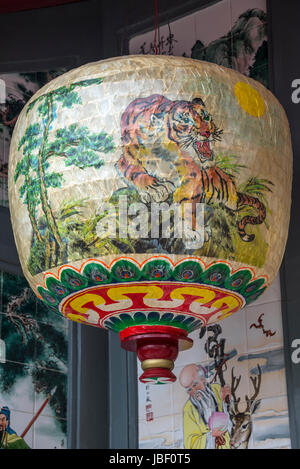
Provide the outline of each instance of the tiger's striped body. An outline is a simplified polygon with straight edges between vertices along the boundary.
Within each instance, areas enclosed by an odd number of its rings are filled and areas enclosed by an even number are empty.
[[[237,224],[238,232],[242,240],[247,242],[254,240],[254,235],[249,235],[244,231],[247,224],[260,224],[264,221],[266,214],[265,207],[257,198],[238,193],[233,178],[216,165],[214,154],[210,147],[212,143],[220,139],[222,131],[217,128],[211,116],[207,113],[204,102],[200,98],[196,98],[192,101],[172,101],[161,95],[153,95],[146,98],[139,98],[131,102],[121,117],[121,126],[123,149],[123,154],[117,164],[117,169],[128,185],[138,191],[143,202],[164,202],[173,192],[173,201],[177,203],[192,202],[207,203],[218,203],[233,211],[237,211],[240,207],[248,205],[255,208],[258,212],[258,216],[246,216]],[[159,163],[165,164],[172,176],[166,179],[161,178]]]

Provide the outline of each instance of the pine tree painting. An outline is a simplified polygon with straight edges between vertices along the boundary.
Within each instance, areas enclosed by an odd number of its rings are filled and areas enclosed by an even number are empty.
[[[56,314],[36,298],[24,277],[0,271],[0,282],[2,286],[1,300],[3,312],[0,316],[0,331],[6,347],[6,361],[0,363],[0,398],[2,405],[9,402],[12,409],[26,412],[25,419],[26,425],[31,420],[33,409],[28,404],[33,398],[33,391],[38,402],[43,402],[51,392],[52,396],[47,406],[46,414],[55,418],[57,429],[57,434],[66,436],[67,426],[67,384],[68,360],[67,323],[61,315]],[[14,424],[18,423],[15,415]]]
[[[90,167],[99,169],[104,163],[100,155],[110,152],[114,149],[112,138],[104,132],[94,133],[90,131],[88,127],[74,123],[70,125],[56,130],[53,138],[49,139],[52,126],[57,116],[58,107],[67,108],[83,104],[77,91],[79,88],[102,84],[101,78],[80,81],[69,86],[63,86],[51,92],[41,95],[31,102],[27,109],[27,113],[36,106],[40,122],[31,123],[26,129],[23,136],[19,141],[18,150],[22,150],[23,158],[17,164],[14,177],[15,184],[22,177],[22,181],[19,191],[20,197],[27,208],[33,233],[31,254],[28,267],[32,274],[37,273],[52,266],[68,262],[68,241],[64,239],[60,230],[48,196],[48,189],[53,188],[61,188],[64,182],[62,173],[51,171],[50,158],[61,158],[66,166],[73,166],[83,170]],[[42,217],[38,214],[42,213]]]

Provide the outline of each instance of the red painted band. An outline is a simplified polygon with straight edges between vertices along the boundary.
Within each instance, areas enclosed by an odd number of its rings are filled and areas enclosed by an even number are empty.
[[[164,379],[171,382],[175,382],[176,381],[176,377],[170,370],[163,368],[154,368],[147,370],[140,376],[139,380],[144,383],[150,382],[149,381],[149,380],[154,379]]]
[[[131,336],[143,334],[151,334],[155,333],[168,334],[172,335],[175,338],[183,338],[187,337],[188,333],[183,329],[175,327],[169,326],[147,325],[140,325],[138,326],[132,326],[125,329],[119,332],[119,336],[121,341],[126,339]]]

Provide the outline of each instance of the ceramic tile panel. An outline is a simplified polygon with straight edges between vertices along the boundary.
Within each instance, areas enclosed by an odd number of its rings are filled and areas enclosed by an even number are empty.
[[[196,23],[196,40],[191,50],[191,57],[197,59],[219,64],[230,68],[231,66],[232,45],[231,38],[231,21],[230,0],[225,0],[205,9],[199,11],[195,13]]]
[[[183,427],[183,415],[181,411],[180,413],[178,413],[173,416],[174,420],[174,448],[176,449],[180,449],[184,448],[184,444]]]
[[[14,127],[20,112],[26,103],[37,90],[50,80],[65,71],[65,69],[60,69],[56,71],[42,72],[10,73],[1,74],[0,78],[5,84],[5,93],[6,101],[1,105],[0,112],[0,205],[8,208],[7,168],[8,164],[10,143]]]
[[[232,402],[233,414],[238,412],[245,416],[243,422],[239,422],[247,428],[247,423],[251,422],[252,428],[252,433],[247,446],[250,450],[256,448],[256,444],[255,439],[257,439],[258,445],[262,448],[268,448],[270,442],[262,442],[264,434],[264,439],[272,438],[277,439],[280,433],[285,438],[284,445],[286,445],[289,434],[287,430],[283,433],[282,430],[278,431],[278,426],[283,425],[288,426],[286,393],[285,386],[284,372],[278,373],[268,374],[261,363],[262,374],[261,377],[261,384],[259,384],[258,375],[258,370],[256,366],[249,366],[249,378],[256,379],[256,389],[257,395],[254,399],[255,392],[254,387],[252,382],[249,383],[250,390],[247,394],[248,398],[253,398],[253,402],[250,407],[243,396],[235,409]],[[233,428],[232,432],[232,443],[235,445],[233,449],[238,449],[237,445],[241,442],[242,433],[239,427],[236,423],[234,416],[232,415]],[[266,437],[267,433],[274,431],[273,436]],[[275,448],[279,441],[270,446]],[[281,392],[282,396],[278,397]]]
[[[220,38],[210,43],[209,46],[203,49],[201,47],[201,43],[196,42],[192,50],[192,58],[195,59],[218,64],[224,67],[228,68],[232,68],[232,43],[230,35]]]
[[[172,385],[173,389],[173,408],[175,414],[182,413],[184,408],[185,404],[189,398],[189,394],[186,390],[181,383],[180,379],[180,375],[182,371],[187,365],[180,367],[174,367],[174,373],[177,377],[177,381]],[[191,365],[195,364],[200,365],[208,370],[212,362],[202,362],[200,363],[195,361],[188,364]],[[208,371],[208,375],[207,382],[210,383],[214,374]]]
[[[19,314],[25,322],[24,316],[27,315],[33,318],[35,317],[36,307],[36,298],[28,283],[25,278],[21,275],[15,275],[7,272],[3,272],[3,289],[2,308],[2,312],[9,315],[13,318],[16,318]]]
[[[33,418],[33,414],[28,412],[21,411],[10,408],[10,426],[12,430],[16,432],[18,436],[22,435],[25,430],[26,434],[23,437],[24,441],[31,449],[34,448],[33,433],[33,429],[32,425],[27,431],[26,430]]]
[[[258,410],[253,416],[253,441],[255,449],[291,449],[287,396],[284,396],[262,399]]]
[[[277,396],[286,395],[287,391],[286,384],[286,379],[284,357],[284,353],[283,349],[274,349],[272,350],[267,350],[261,353],[249,354],[247,362],[248,368],[250,395],[254,392],[253,386],[250,381],[250,377],[254,378],[259,378],[260,372],[258,366],[259,365],[261,372],[261,384],[259,390],[259,398],[267,398]]]
[[[221,2],[195,14],[197,26],[199,21],[201,25],[205,24],[209,28],[211,39],[209,42],[205,42],[201,37],[201,34],[204,39],[205,34],[201,27],[196,27],[197,40],[192,49],[191,57],[197,59],[212,62],[226,67],[233,68],[240,72],[250,77],[259,81],[266,86],[268,86],[268,68],[267,64],[268,58],[266,18],[265,9],[265,2],[256,1],[242,2]],[[212,21],[205,22],[205,17],[210,11],[212,15],[219,9],[224,9],[223,17],[216,14],[213,23],[215,27],[211,27]],[[224,24],[222,35],[218,22]],[[228,23],[228,15],[225,11],[229,10],[230,21]],[[247,4],[247,9],[244,8],[243,4]]]
[[[232,427],[232,448],[290,448],[286,394],[285,363],[284,365],[280,280],[278,274],[269,289],[248,307],[225,319],[213,328],[207,328],[204,334],[200,335],[200,330],[194,331],[190,336],[194,342],[193,348],[179,354],[173,371],[178,380],[171,385],[159,389],[151,403],[155,422],[163,412],[164,425],[173,427],[174,448],[184,448],[183,412],[184,406],[189,400],[189,395],[180,383],[180,374],[187,365],[196,364],[205,367],[207,371],[206,380],[211,385],[222,382],[233,389],[228,428]],[[224,0],[185,17],[176,24],[172,21],[169,28],[174,34],[174,39],[180,39],[173,50],[184,44],[188,45],[195,38],[190,51],[184,51],[187,56],[220,64],[235,69],[268,87],[268,56],[266,22],[266,0]],[[237,442],[240,430],[233,430],[235,424],[234,411],[237,407],[244,416],[246,427],[251,430],[247,434],[247,441],[240,446]],[[147,448],[163,440],[155,440],[155,433],[151,433],[151,438],[147,439]],[[144,441],[145,425],[140,425],[140,440]],[[246,396],[255,400],[249,411]],[[172,399],[172,406],[166,406],[168,392]],[[140,36],[130,42],[138,44],[142,41]],[[152,388],[148,386],[148,396],[154,396]],[[140,394],[145,398],[143,388],[139,385]],[[190,24],[188,28],[179,27],[185,23]],[[221,343],[225,347],[221,355]],[[194,17],[194,30],[191,24]],[[147,34],[150,39],[153,31]],[[158,402],[160,394],[162,403]]]
[[[266,29],[266,25],[263,23],[255,26],[248,30],[244,29],[240,32],[232,36],[232,68],[243,74],[255,79],[258,74],[257,69],[267,65],[268,57],[268,53]],[[245,36],[248,38],[246,43]],[[250,41],[251,46],[247,45]]]
[[[281,295],[280,278],[280,274],[278,273],[274,280],[267,290],[256,300],[252,303],[251,302],[251,307],[260,305],[271,302],[280,301],[281,301]]]
[[[259,81],[266,86],[268,86],[268,74],[267,61],[268,63],[267,29],[266,2],[258,0],[250,1],[240,1],[232,0],[231,5],[232,27],[231,31],[232,37],[232,67],[241,73]]]
[[[173,372],[177,378],[176,382],[172,384],[173,391],[174,407],[174,414],[177,414],[181,413],[182,414],[185,402],[187,401],[189,396],[185,388],[181,385],[180,380],[180,374],[181,372],[184,368],[184,366],[179,366],[181,367],[176,366],[173,371]],[[190,362],[190,364],[194,363],[199,364],[199,362],[193,361],[195,362]]]
[[[61,372],[66,373],[67,371],[68,349],[68,341],[67,328],[63,327],[57,327],[53,325],[49,324],[39,323],[39,328],[41,336],[45,339],[37,341],[37,357],[41,357],[42,361],[44,360],[46,364],[45,367],[51,369],[57,370],[58,368]]]
[[[0,360],[0,406],[6,406],[10,408],[13,421],[12,425],[19,435],[33,416],[42,399],[43,393],[51,390],[56,383],[57,388],[52,398],[53,410],[51,416],[60,417],[65,424],[61,425],[62,438],[66,439],[66,408],[67,392],[66,388],[68,359],[67,352],[67,321],[63,318],[55,316],[47,309],[39,305],[34,294],[23,276],[0,272],[0,334],[1,344],[5,346],[5,360]],[[15,122],[24,105],[33,94],[42,86],[51,79],[66,71],[62,69],[58,71],[3,74],[0,77],[5,83],[6,102],[0,108],[0,205],[8,207],[7,182],[7,166],[10,142]],[[25,438],[30,447],[41,446],[42,437],[37,436],[35,444],[32,426]],[[46,416],[49,411],[46,405],[44,412]],[[61,446],[58,440],[57,447]]]
[[[27,332],[25,323],[26,319],[22,322],[22,317],[18,315],[12,316],[2,313],[0,315],[0,325],[1,337],[4,344],[6,361],[13,362],[21,364],[30,363],[35,360],[36,356],[37,336],[31,332]]]
[[[0,79],[4,80],[6,87],[6,96],[14,95],[18,100],[26,102],[38,89],[39,87],[36,81],[37,77],[35,73],[32,74],[28,73],[7,73],[3,74],[0,74]]]
[[[41,416],[34,424],[34,449],[67,449],[66,428],[66,421],[46,416]]]
[[[139,54],[155,54],[155,42],[156,44],[158,53],[167,54],[172,46],[176,46],[177,42],[171,40],[171,44],[169,44],[170,40],[170,34],[169,29],[167,25],[162,25],[157,32],[156,38],[154,30],[137,36],[131,39],[129,43],[130,55]]]
[[[43,324],[47,324],[54,325],[58,329],[67,331],[70,321],[66,318],[59,312],[55,312],[55,311],[48,308],[46,304],[37,298],[36,301],[36,319],[38,323]]]
[[[247,394],[249,397],[250,390],[249,374],[248,376],[249,370],[247,359],[246,361],[247,356],[241,355],[242,356],[236,355],[226,362],[226,367],[224,370],[224,377],[225,383],[231,387],[231,389],[233,385],[235,390],[232,394],[232,400],[235,402],[239,400],[242,402]],[[242,359],[245,358],[245,360]]]
[[[38,413],[41,409],[41,414],[39,415],[53,417],[66,420],[67,414],[67,374],[62,372],[57,372],[44,368],[35,366],[32,375],[35,390],[34,407],[34,413]]]
[[[231,19],[230,0],[224,0],[211,7],[209,7],[191,14],[167,24],[160,26],[157,35],[156,41],[159,54],[182,56],[191,57],[192,52],[192,48],[199,48],[201,44],[205,47],[218,38],[226,35],[230,32],[231,26]],[[131,39],[129,44],[130,54],[155,54],[154,41],[154,30],[147,33],[139,35]],[[210,27],[213,21],[214,28]]]
[[[7,191],[8,179],[8,165],[9,155],[10,141],[13,129],[14,124],[13,113],[12,109],[15,104],[20,102],[15,90],[11,87],[10,87],[8,82],[3,78],[5,84],[6,102],[1,105],[0,114],[0,143],[1,147],[0,158],[0,198],[2,206],[8,206],[8,195]]]
[[[204,336],[200,339],[199,337],[200,329],[198,329],[189,334],[189,338],[193,339],[193,346],[189,349],[184,351],[180,351],[177,358],[175,363],[176,367],[180,367],[180,366],[188,364],[196,360],[197,363],[207,361],[208,357],[204,347],[208,333],[205,330]]]
[[[139,416],[139,420],[145,420],[152,421],[150,420],[174,414],[174,407],[173,388],[166,385],[160,386],[154,386],[150,384],[144,384],[139,381],[138,385],[139,393],[138,391]],[[138,368],[138,376],[142,375],[142,370],[140,366]]]
[[[6,154],[7,156],[7,144],[4,137],[5,130],[3,126],[1,124],[0,126],[0,167],[2,170],[2,172],[0,168],[0,199],[4,201],[4,206],[7,206],[8,202],[8,183],[6,171],[7,171]]]
[[[31,377],[32,373],[32,368],[27,365],[6,361],[6,363],[0,363],[0,407],[4,406],[8,406],[11,410],[25,412],[31,414],[34,412],[34,388]]]
[[[144,34],[133,37],[129,42],[129,47],[130,53],[131,55],[144,53],[144,54],[148,53],[149,48],[150,50],[149,43],[151,44],[151,40],[153,43],[153,32],[150,33],[152,34],[148,33]]]
[[[0,287],[4,289],[1,296],[2,308],[2,313],[0,313],[0,338],[4,341],[6,350],[6,361],[0,364],[0,406],[8,406],[10,410],[23,418],[22,432],[33,416],[38,414],[37,423],[42,419],[49,416],[50,420],[43,420],[43,425],[37,426],[37,433],[32,426],[29,432],[26,441],[31,448],[44,447],[64,447],[66,443],[67,374],[68,368],[68,354],[67,337],[68,329],[66,320],[56,315],[45,307],[37,306],[36,298],[23,277],[1,272],[1,282]],[[47,421],[49,425],[49,443],[45,442],[47,433],[45,428]],[[44,405],[41,415],[39,415],[39,410]],[[59,430],[54,431],[58,424]],[[51,400],[47,399],[51,393]],[[16,430],[20,436],[20,431]]]
[[[265,87],[269,88],[269,67],[268,62],[266,62],[260,66],[255,66],[250,69],[250,77],[258,81],[264,85]],[[265,45],[260,49],[268,47],[266,42]]]
[[[224,343],[224,358],[216,356],[220,363],[223,359],[223,364],[224,373],[228,375],[227,369],[236,364],[240,355],[247,354],[247,339],[245,315],[245,311],[242,310],[219,323],[218,326],[219,335],[214,337],[214,325],[208,327],[204,336],[199,340],[199,331],[195,331],[190,335],[194,340],[194,344],[191,349],[182,353],[181,357],[185,357],[185,360],[176,360],[174,372],[178,377],[183,366],[195,363],[207,367],[209,380],[212,380],[216,372],[216,365],[214,357],[217,355],[216,351],[220,349],[221,343]],[[230,374],[227,378],[231,379]]]
[[[0,311],[2,314],[3,310],[3,306],[2,302],[3,298],[3,278],[4,274],[3,271],[0,271]]]
[[[211,429],[216,417],[217,413],[222,414],[226,419],[227,432],[228,434],[230,424],[228,411],[230,407],[222,401],[221,394],[221,390],[219,384],[213,383],[211,379],[207,377],[205,389],[199,390],[193,395],[186,391],[180,383],[180,379],[173,384],[174,390],[174,434],[176,447],[183,448],[187,445],[192,444],[190,448],[199,449],[206,444],[209,449],[214,449],[214,440],[211,433],[205,429],[209,425]],[[176,375],[179,375],[181,370],[178,369]],[[201,365],[204,366],[209,364],[202,363]]]
[[[247,353],[247,336],[246,313],[246,309],[244,308],[225,320],[219,323],[222,330],[222,335],[226,340],[226,350],[230,355],[239,355]]]
[[[192,47],[196,40],[197,36],[197,20],[195,15],[188,15],[175,21],[170,25],[164,26],[164,34],[161,30],[160,37],[164,36],[164,38],[167,42],[164,48],[166,54],[180,56],[184,55],[190,57]],[[174,42],[170,45],[169,45],[171,34]]]
[[[33,363],[37,360],[47,369],[57,368],[57,363],[64,363],[64,372],[66,372],[67,362],[67,333],[66,320],[60,316],[55,314],[49,309],[39,304],[38,310],[35,296],[29,287],[24,277],[3,273],[2,328],[2,333],[5,334],[6,350],[6,359],[11,361],[18,362]]]
[[[231,16],[232,27],[234,25],[240,16],[240,15],[244,13],[250,9],[257,9],[262,10],[265,12],[267,11],[266,0],[230,0]]]
[[[231,417],[232,427],[230,432],[231,440],[231,449],[254,449],[253,428],[253,416],[245,399],[243,399],[237,403],[232,403],[231,412]]]
[[[275,348],[283,348],[283,333],[282,326],[281,305],[280,301],[262,303],[261,305],[249,306],[245,308],[246,323],[247,331],[247,345],[248,353],[255,353],[266,350],[271,350]]]
[[[230,0],[224,0],[204,9],[200,10],[194,14],[196,22],[196,36],[197,40],[201,41],[206,48],[211,42],[212,42],[228,34],[231,28],[231,15]]]
[[[155,30],[137,36],[131,39],[129,43],[130,54],[156,54],[155,43],[156,40],[157,52],[161,55],[174,55],[178,56],[185,55],[189,57],[191,53],[191,49],[196,40],[196,22],[195,15],[188,15],[178,20],[174,21],[170,24],[159,25],[155,39]]]
[[[155,418],[153,421],[148,422],[145,420],[140,421],[139,424],[140,434],[142,435],[139,442],[139,449],[170,449],[174,448],[174,422],[173,415],[167,415],[169,416]]]
[[[285,375],[283,360],[283,349],[276,349],[272,351],[265,350],[262,354],[243,354],[233,356],[228,360],[223,374],[225,383],[235,389],[232,397],[231,408],[234,408],[234,399],[237,399],[237,407],[238,411],[247,414],[247,406],[246,397],[253,398],[256,393],[256,404],[250,409],[253,414],[250,421],[254,422],[254,414],[259,427],[261,418],[264,421],[269,419],[281,412],[281,406],[285,407],[277,396],[282,396],[284,403],[286,394]],[[188,401],[188,396],[185,390],[180,384],[180,380],[178,379],[172,386],[174,408],[174,447],[178,448],[183,447],[183,411],[185,403]],[[270,404],[272,401],[274,395],[273,407],[271,406],[272,412],[266,417],[258,412],[260,400],[269,399]],[[247,447],[252,450],[255,446],[252,433],[247,441]],[[182,367],[177,366],[174,370],[175,375],[179,378]],[[209,361],[200,363],[209,370],[212,364]],[[260,372],[257,364],[261,369],[261,381],[259,384],[259,376]],[[231,421],[233,426],[234,418],[231,414]],[[287,441],[279,443],[285,445]],[[210,375],[209,382],[213,381]],[[274,425],[274,422],[267,425]],[[257,425],[253,423],[253,428]],[[259,441],[259,445],[263,444]]]
[[[64,317],[58,312],[56,313],[38,300],[36,310],[36,319],[41,335],[47,335],[55,332],[58,336],[53,340],[57,340],[57,346],[64,347],[66,348],[67,344],[68,333],[70,321]],[[65,350],[64,354],[66,354],[66,350]]]
[[[0,111],[0,205],[8,207],[7,174],[8,169],[9,151],[11,138],[14,126],[18,116],[23,107],[26,102],[38,88],[33,82],[31,84],[22,74],[14,73],[9,74],[4,74],[0,75],[0,79],[4,80],[6,99],[5,104],[2,105]]]
[[[8,182],[6,176],[2,178],[0,174],[0,195],[1,205],[8,208],[9,204],[8,199]],[[7,153],[5,147],[3,151],[5,155]],[[1,166],[1,161],[0,164]]]

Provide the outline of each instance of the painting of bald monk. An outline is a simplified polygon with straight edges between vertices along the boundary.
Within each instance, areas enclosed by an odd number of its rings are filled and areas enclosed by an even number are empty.
[[[222,387],[218,383],[209,384],[207,377],[207,371],[202,365],[190,364],[184,367],[181,372],[179,378],[180,383],[185,389],[188,395],[188,399],[183,410],[183,423],[184,447],[188,449],[230,449],[230,444],[231,422],[229,414],[229,405],[225,402],[227,397],[231,400],[230,387],[226,385]]]

